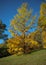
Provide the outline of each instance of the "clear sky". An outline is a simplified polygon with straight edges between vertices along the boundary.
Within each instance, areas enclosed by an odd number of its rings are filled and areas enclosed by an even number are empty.
[[[36,12],[39,16],[40,5],[41,3],[45,1],[46,0],[0,0],[0,18],[3,22],[4,23],[7,25],[7,30],[9,27],[9,26],[11,19],[14,19],[12,18],[16,15],[17,11],[17,8],[19,8],[23,2],[27,2],[29,5],[33,10],[33,14],[36,14]],[[11,36],[9,32],[4,32],[9,35],[9,38]]]

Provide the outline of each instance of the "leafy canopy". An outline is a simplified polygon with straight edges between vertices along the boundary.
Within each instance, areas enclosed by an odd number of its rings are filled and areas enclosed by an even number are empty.
[[[16,32],[16,34],[22,33],[20,34],[24,34],[28,32],[30,28],[33,28],[35,23],[34,21],[35,21],[36,16],[32,16],[32,9],[29,8],[27,3],[23,3],[21,7],[17,9],[18,14],[17,12],[16,16],[13,17],[15,18],[11,21],[10,26],[10,31],[14,36]]]

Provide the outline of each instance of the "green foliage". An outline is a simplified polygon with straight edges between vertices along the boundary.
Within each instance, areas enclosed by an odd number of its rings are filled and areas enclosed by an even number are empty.
[[[5,57],[9,55],[10,55],[7,50],[6,44],[0,44],[0,58]]]
[[[0,21],[0,39],[2,39],[6,40],[8,35],[6,34],[4,34],[4,32],[6,29],[6,25],[2,23],[1,19]]]
[[[1,19],[0,22],[0,34],[2,34],[6,28],[6,25],[2,23]]]
[[[6,25],[2,23],[1,19],[0,22],[0,39],[6,40],[8,35],[6,34],[4,34],[4,32],[6,29]],[[3,57],[8,55],[7,48],[5,48],[5,42],[4,44],[0,44],[0,57]]]

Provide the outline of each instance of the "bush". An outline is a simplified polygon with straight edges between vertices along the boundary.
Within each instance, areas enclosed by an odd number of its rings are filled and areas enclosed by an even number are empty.
[[[5,57],[10,55],[7,50],[7,49],[2,47],[1,49],[0,47],[0,58]]]
[[[17,38],[12,38],[8,40],[7,41],[7,49],[8,47],[7,51],[11,54],[19,54],[26,53],[30,53],[31,51],[39,48],[39,43],[33,40],[29,39],[26,40],[25,38],[25,42],[24,44],[20,38],[19,39]]]

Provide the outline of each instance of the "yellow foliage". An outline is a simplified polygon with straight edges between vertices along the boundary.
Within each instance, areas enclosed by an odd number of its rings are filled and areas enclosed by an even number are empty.
[[[34,49],[39,47],[39,46],[38,42],[35,41],[31,39],[27,38],[24,40],[25,42],[24,44],[23,41],[21,38],[22,37],[16,36],[16,38],[12,38],[8,40],[7,39],[7,44],[8,50],[7,51],[11,54],[20,54],[24,53],[25,50],[25,53],[27,53],[31,52],[31,49],[29,48],[33,48]],[[24,49],[24,45],[26,45],[26,48]]]
[[[23,51],[23,48],[19,48],[19,51]]]
[[[32,9],[28,9],[28,4],[27,3],[23,3],[21,7],[17,9],[18,13],[17,12],[16,17],[15,15],[13,20],[11,20],[10,27],[10,31],[13,37],[14,35],[15,37],[15,33],[17,33],[18,35],[19,32],[23,34],[24,32],[24,35],[26,31],[27,32],[33,25],[34,27],[34,21],[35,23],[36,16],[32,16]],[[29,20],[30,20],[29,24],[27,25],[26,25]]]
[[[46,15],[46,3],[42,3],[40,9],[41,9],[40,12],[41,16]]]
[[[27,43],[28,41],[28,46],[29,44],[30,48],[37,47],[38,48],[39,47],[39,43],[38,42],[31,39],[29,39],[25,42]]]
[[[46,48],[46,40],[43,40],[43,48]]]
[[[18,51],[18,48],[13,49],[16,51]]]
[[[8,40],[7,41],[7,49],[8,47],[7,51],[11,54],[16,54],[20,51],[21,53],[23,50],[23,48],[21,48],[21,44],[22,46],[21,42],[20,44],[21,40],[19,36],[14,37],[16,38],[12,38]]]
[[[43,48],[46,48],[46,31],[44,31],[42,32],[43,44]]]
[[[24,53],[22,52],[18,52],[17,56],[18,55],[22,55]]]
[[[41,28],[43,29],[41,30],[46,30],[46,3],[42,3],[40,9],[40,15],[39,19],[38,24],[40,27]]]

